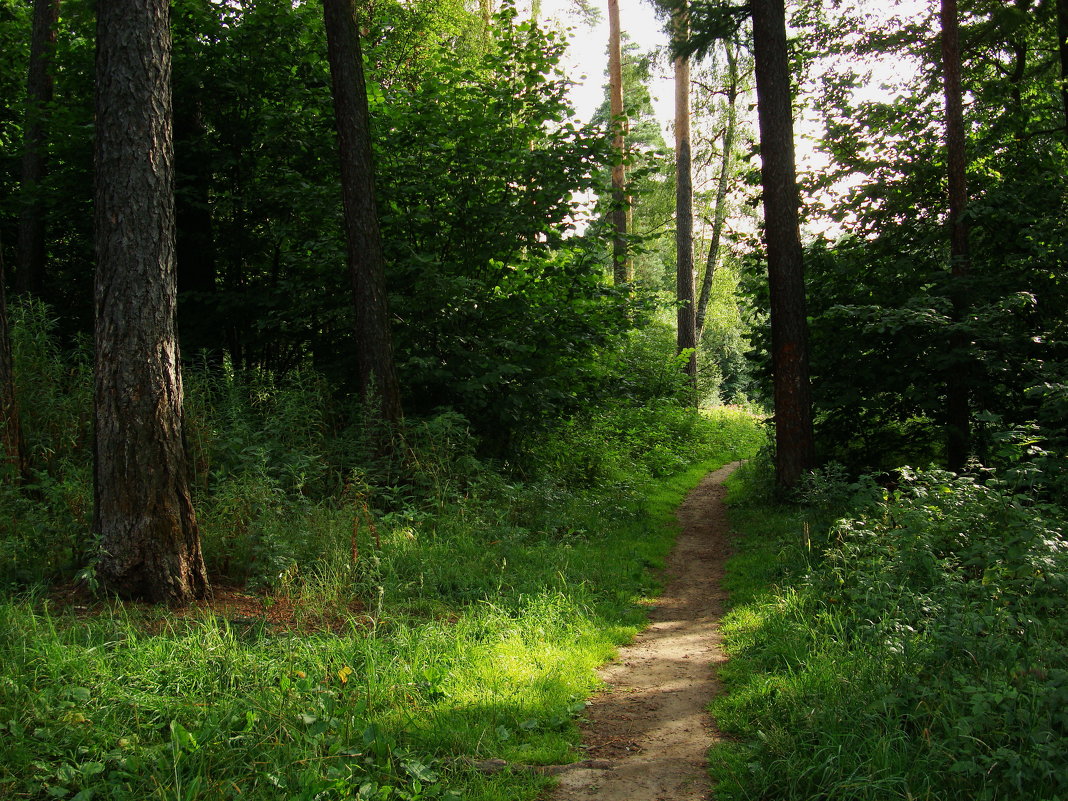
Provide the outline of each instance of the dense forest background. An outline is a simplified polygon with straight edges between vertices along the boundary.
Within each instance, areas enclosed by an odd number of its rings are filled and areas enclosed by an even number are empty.
[[[684,36],[674,2],[661,10],[677,35],[670,53],[620,43],[623,117],[613,116],[611,91],[591,121],[576,119],[559,63],[568,39],[534,9],[450,0],[356,3],[390,335],[404,420],[390,419],[361,375],[360,296],[351,291],[331,69],[321,4],[286,0],[173,0],[168,24],[173,43],[174,262],[190,495],[211,585],[293,614],[299,634],[110,605],[84,621],[111,557],[94,517],[101,490],[94,468],[96,246],[97,6],[86,0],[0,0],[0,252],[6,297],[0,365],[5,456],[0,483],[0,733],[5,736],[0,792],[22,797],[192,798],[533,798],[545,781],[532,775],[484,777],[464,761],[471,755],[547,764],[564,760],[591,679],[583,673],[633,630],[668,539],[646,504],[685,470],[763,453],[739,497],[780,528],[763,530],[761,588],[738,595],[759,610],[738,620],[736,695],[720,711],[740,739],[717,763],[725,798],[1063,798],[1068,674],[1061,603],[1068,578],[1062,505],[1068,492],[1068,4],[1063,0],[915,3],[893,12],[864,3],[791,3],[785,58],[793,117],[821,130],[802,161],[793,212],[800,220],[804,285],[790,300],[804,330],[814,446],[803,476],[784,481],[772,434],[785,413],[774,367],[777,269],[766,247],[783,233],[762,205],[768,200],[766,102],[754,78],[768,52],[753,46],[750,13],[776,4],[690,3]],[[672,158],[649,97],[650,64],[688,61],[692,165]],[[693,178],[692,301],[679,301],[678,187]],[[696,340],[679,340],[679,309],[696,311]]]

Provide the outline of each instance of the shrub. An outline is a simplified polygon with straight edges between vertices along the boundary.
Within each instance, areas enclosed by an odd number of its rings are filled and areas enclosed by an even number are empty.
[[[1068,552],[1062,512],[991,480],[985,483],[937,471],[922,472],[902,470],[899,489],[889,496],[868,481],[856,485],[849,518],[799,531],[796,514],[762,507],[737,513],[751,534],[733,570],[760,576],[764,586],[732,611],[725,626],[732,661],[726,672],[732,691],[714,705],[721,725],[744,738],[744,744],[721,749],[714,759],[722,798],[787,798],[1053,799],[1068,794],[1068,779],[1061,768],[1068,759],[1068,720],[1063,711],[1068,695],[1068,623],[1061,612],[1068,587]],[[828,473],[809,482],[809,491],[842,507],[841,484]],[[767,518],[785,521],[769,536]],[[768,576],[766,564],[778,564],[778,572]]]

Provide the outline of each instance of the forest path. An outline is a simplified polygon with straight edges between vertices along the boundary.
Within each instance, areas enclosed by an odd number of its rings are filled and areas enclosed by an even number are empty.
[[[590,758],[560,772],[560,783],[550,798],[555,801],[701,801],[711,798],[705,751],[720,737],[705,708],[720,688],[715,669],[725,660],[718,626],[727,595],[721,586],[730,546],[724,500],[724,481],[739,464],[735,462],[707,475],[678,508],[677,517],[682,527],[676,546],[667,563],[667,585],[650,616],[652,624],[629,645],[620,649],[620,659],[605,667],[600,674],[608,685],[587,710],[588,721],[583,727],[583,745]]]

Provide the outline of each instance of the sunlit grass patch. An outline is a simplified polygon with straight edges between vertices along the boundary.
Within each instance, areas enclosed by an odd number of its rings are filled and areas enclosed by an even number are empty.
[[[521,485],[487,472],[458,494],[417,501],[361,530],[355,555],[351,508],[299,496],[280,496],[273,479],[253,476],[251,496],[237,486],[211,525],[220,526],[205,547],[230,547],[229,555],[257,554],[258,583],[244,590],[264,608],[176,616],[167,610],[109,603],[92,609],[52,608],[40,596],[0,602],[0,796],[99,799],[387,799],[533,799],[550,780],[522,769],[487,776],[474,763],[492,757],[520,766],[560,763],[574,758],[576,721],[597,681],[593,670],[639,630],[673,539],[673,509],[706,470],[751,452],[758,426],[732,417],[733,434],[716,439],[714,418],[683,422],[683,410],[670,426],[680,434],[658,451],[651,470],[640,458],[642,437],[664,437],[664,430],[632,431],[626,464],[616,452],[605,463],[630,465],[630,479],[570,488],[552,473]],[[668,463],[686,466],[699,457],[703,462],[670,479],[654,475]],[[241,542],[227,542],[226,522],[244,526]],[[270,504],[242,506],[267,486]],[[271,622],[284,606],[286,626]]]
[[[1068,721],[1061,712],[1068,675],[1064,669],[1066,624],[1054,601],[1068,585],[1068,565],[1061,511],[1007,491],[994,481],[985,485],[944,473],[904,473],[904,487],[891,497],[866,480],[824,495],[839,498],[831,509],[802,509],[772,504],[742,477],[734,490],[733,524],[740,532],[739,553],[728,566],[733,606],[723,624],[730,660],[721,673],[728,691],[711,707],[721,727],[737,738],[710,754],[718,798],[845,799],[1055,799],[1068,792],[1062,766],[1068,757]]]
[[[733,412],[698,414],[668,397],[614,402],[567,420],[539,420],[500,464],[482,456],[468,421],[453,411],[409,422],[394,460],[371,459],[361,429],[312,372],[278,376],[257,372],[189,371],[187,416],[203,549],[218,592],[214,600],[179,611],[89,598],[68,583],[76,574],[93,587],[90,456],[84,410],[90,392],[89,373],[48,348],[40,354],[32,421],[42,504],[7,484],[0,497],[0,797],[125,801],[415,799],[532,800],[549,780],[522,768],[573,759],[579,717],[597,681],[593,670],[639,630],[675,534],[670,524],[675,506],[705,470],[751,454],[764,435],[755,419]],[[487,776],[474,763],[501,758],[518,768]]]

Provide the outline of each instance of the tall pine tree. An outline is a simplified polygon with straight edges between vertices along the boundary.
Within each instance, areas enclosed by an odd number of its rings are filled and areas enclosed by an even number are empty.
[[[124,597],[181,604],[207,595],[208,584],[189,487],[189,471],[183,435],[182,383],[175,327],[176,283],[171,81],[171,47],[168,0],[108,0],[99,4],[97,29],[96,166],[95,400],[94,529],[100,541],[99,579],[105,588]]]

